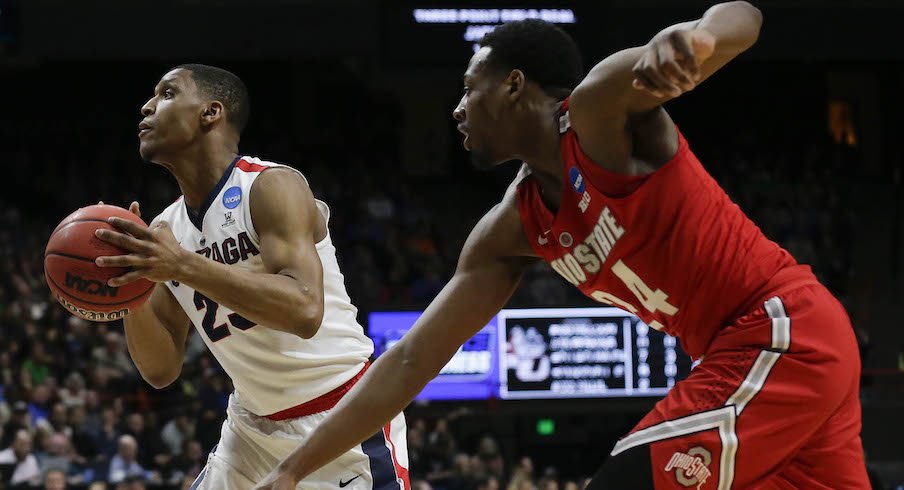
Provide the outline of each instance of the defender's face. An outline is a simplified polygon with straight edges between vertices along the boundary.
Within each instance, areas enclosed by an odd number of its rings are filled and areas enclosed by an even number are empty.
[[[453,118],[459,122],[458,129],[464,136],[464,148],[471,153],[472,164],[479,169],[489,169],[510,159],[500,153],[500,139],[503,135],[500,128],[503,105],[503,93],[502,78],[487,68],[487,59],[492,49],[488,47],[483,47],[472,56],[463,78],[464,86],[464,93],[453,113]]]
[[[154,90],[154,95],[142,107],[140,112],[144,117],[139,126],[139,150],[143,160],[152,161],[172,155],[189,146],[201,133],[200,121],[204,102],[199,96],[198,91],[190,72],[184,69],[175,69],[164,75]]]

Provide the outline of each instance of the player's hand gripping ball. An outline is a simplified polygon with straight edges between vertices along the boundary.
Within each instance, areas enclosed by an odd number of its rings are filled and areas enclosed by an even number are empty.
[[[95,263],[96,257],[123,255],[129,251],[97,238],[95,231],[99,229],[112,230],[116,229],[107,221],[111,217],[117,217],[145,229],[146,225],[137,214],[137,205],[133,206],[135,213],[116,206],[98,204],[79,209],[65,218],[56,228],[49,239],[45,252],[44,263],[45,279],[55,298],[74,315],[96,322],[105,322],[120,319],[139,308],[148,298],[153,290],[154,283],[144,278],[119,287],[111,286],[108,280],[130,272],[130,267],[100,267]]]

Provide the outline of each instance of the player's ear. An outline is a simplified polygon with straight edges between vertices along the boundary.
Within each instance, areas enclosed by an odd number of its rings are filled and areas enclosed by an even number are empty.
[[[211,125],[220,119],[224,117],[224,106],[218,101],[211,101],[205,106],[201,115],[202,121],[207,126]]]
[[[523,72],[521,70],[515,69],[510,72],[503,84],[506,90],[506,96],[513,100],[517,100],[521,95],[525,89],[526,79]]]

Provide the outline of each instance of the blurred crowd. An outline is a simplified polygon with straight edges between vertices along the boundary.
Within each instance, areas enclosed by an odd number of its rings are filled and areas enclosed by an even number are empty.
[[[457,416],[455,411],[448,417],[442,417],[433,421],[433,426],[429,429],[426,419],[409,420],[408,441],[409,459],[411,463],[411,481],[413,490],[575,490],[585,488],[588,477],[564,478],[555,467],[549,466],[542,469],[535,469],[534,460],[529,456],[516,456],[514,460],[508,461],[498,439],[491,435],[484,435],[478,439],[475,447],[463,447],[459,442],[451,424]]]

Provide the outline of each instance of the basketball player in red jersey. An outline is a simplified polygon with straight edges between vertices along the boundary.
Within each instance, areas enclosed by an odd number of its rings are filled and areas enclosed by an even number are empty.
[[[524,21],[502,25],[483,39],[464,75],[465,93],[453,114],[477,163],[490,167],[512,159],[523,160],[523,168],[502,199],[477,225],[466,243],[453,278],[400,343],[385,353],[325,422],[259,488],[285,488],[362,439],[405,406],[444,365],[462,343],[481,328],[507,301],[527,266],[539,257],[588,296],[635,313],[652,327],[679,337],[686,352],[702,362],[617,444],[588,487],[594,489],[869,489],[860,438],[859,359],[853,332],[845,310],[808,269],[761,233],[706,172],[661,104],[695,87],[756,41],[762,21],[760,11],[743,1],[713,6],[697,21],[674,25],[660,32],[647,45],[618,52],[595,66],[582,81],[578,49],[565,32],[540,21]]]

